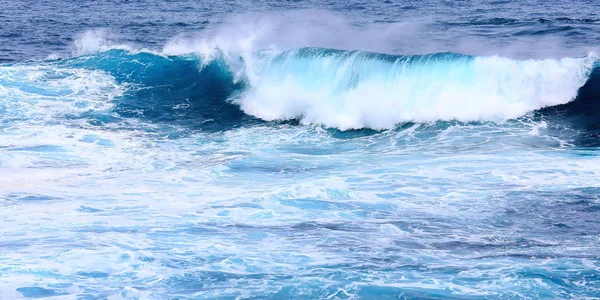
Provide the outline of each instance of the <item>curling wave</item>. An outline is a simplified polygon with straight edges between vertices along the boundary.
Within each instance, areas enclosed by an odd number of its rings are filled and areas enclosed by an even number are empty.
[[[596,58],[566,58],[559,60],[537,60],[519,61],[498,57],[475,57],[450,53],[443,53],[415,56],[397,56],[354,51],[346,51],[312,48],[305,48],[288,51],[265,58],[252,73],[249,90],[242,95],[238,101],[243,111],[266,120],[297,119],[304,123],[317,123],[342,129],[370,128],[377,129],[391,128],[402,122],[423,122],[457,120],[465,122],[474,121],[500,121],[516,118],[540,108],[568,103],[575,98],[579,89],[587,80],[596,63]]]
[[[268,121],[281,120],[298,120],[302,123],[320,124],[344,130],[361,128],[384,129],[408,122],[461,121],[502,121],[519,117],[534,111],[571,102],[577,97],[581,87],[597,81],[592,74],[599,63],[595,57],[565,58],[558,60],[515,60],[499,57],[480,57],[449,53],[403,56],[319,48],[299,48],[281,52],[262,52],[241,56],[226,55],[218,50],[210,57],[194,54],[169,56],[160,54],[116,49],[86,55],[70,59],[44,62],[43,68],[98,70],[110,74],[117,83],[125,87],[125,91],[116,101],[115,110],[121,117],[144,117],[159,121],[195,120],[199,125],[209,121],[217,125],[238,123],[256,118]]]

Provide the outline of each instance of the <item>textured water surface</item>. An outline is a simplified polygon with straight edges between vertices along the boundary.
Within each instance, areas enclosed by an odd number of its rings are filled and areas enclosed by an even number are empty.
[[[576,299],[600,297],[600,98],[600,70],[595,48],[600,40],[598,5],[595,1],[306,1],[206,2],[184,1],[0,1],[0,299]]]

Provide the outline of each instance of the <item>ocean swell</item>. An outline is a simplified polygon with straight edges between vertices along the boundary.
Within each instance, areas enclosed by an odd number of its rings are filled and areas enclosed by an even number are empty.
[[[237,101],[245,112],[266,120],[298,119],[303,123],[315,123],[344,130],[362,128],[383,129],[395,127],[398,123],[445,121],[455,120],[464,122],[477,121],[502,121],[517,118],[540,108],[563,104],[572,101],[577,95],[578,90],[587,80],[597,60],[593,57],[518,61],[500,57],[476,57],[450,53],[442,53],[413,56],[397,56],[354,51],[347,51],[313,48],[302,48],[264,57],[255,70],[251,70],[250,88]]]
[[[166,122],[184,121],[202,125],[213,124],[215,129],[225,125],[232,126],[257,118],[267,121],[296,120],[304,124],[317,124],[342,130],[366,128],[375,129],[389,129],[403,123],[413,122],[458,121],[462,122],[483,121],[504,122],[544,108],[567,104],[577,98],[581,87],[594,85],[597,80],[593,74],[598,60],[594,57],[535,60],[516,60],[500,57],[471,56],[452,53],[439,53],[424,55],[394,55],[320,48],[298,48],[286,51],[261,51],[237,56],[215,50],[209,56],[200,54],[172,55],[122,49],[113,49],[63,60],[48,61],[28,66],[29,69],[49,70],[92,70],[110,75],[125,91],[113,100],[113,111],[125,118],[137,117]],[[585,102],[593,102],[597,94],[588,87]],[[24,67],[21,65],[4,65],[4,70]]]

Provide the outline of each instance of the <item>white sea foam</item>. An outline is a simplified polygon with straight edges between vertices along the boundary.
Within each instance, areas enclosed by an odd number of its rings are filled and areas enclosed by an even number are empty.
[[[193,53],[201,57],[204,63],[220,58],[227,62],[236,79],[249,80],[250,88],[236,101],[246,113],[267,120],[299,119],[304,123],[313,123],[341,129],[364,128],[392,128],[403,122],[427,122],[443,120],[476,121],[503,121],[519,117],[534,110],[571,101],[585,82],[597,59],[594,55],[578,58],[517,60],[500,56],[475,56],[471,59],[426,59],[412,64],[386,61],[361,53],[339,56],[326,54],[326,50],[312,56],[296,55],[301,47],[319,47],[410,54],[435,49],[392,49],[390,39],[403,37],[413,39],[420,34],[425,41],[423,28],[417,22],[355,26],[335,14],[319,11],[296,11],[286,13],[280,17],[261,14],[245,14],[234,17],[220,26],[196,35],[179,36],[168,42],[163,49],[164,54],[177,55]]]
[[[178,36],[172,39],[164,46],[160,55],[198,55],[204,65],[218,58],[226,62],[236,81],[245,80],[249,83],[248,88],[235,101],[246,113],[269,121],[276,120],[298,119],[305,124],[320,124],[341,129],[371,128],[376,129],[392,128],[402,122],[425,122],[453,120],[464,121],[502,121],[517,118],[537,109],[569,102],[575,98],[578,90],[586,81],[597,60],[593,55],[577,58],[517,60],[499,56],[481,56],[440,59],[434,56],[409,63],[399,58],[395,61],[359,52],[352,54],[327,54],[327,49],[311,56],[297,53],[307,46],[343,49],[356,49],[396,53],[400,49],[391,49],[389,39],[398,38],[397,31],[406,36],[424,34],[419,23],[376,24],[357,26],[330,12],[316,11],[294,11],[278,16],[270,14],[244,14],[233,17],[221,25],[198,34]],[[76,55],[118,48],[140,51],[116,42],[115,35],[101,29],[84,32],[76,40],[73,47]]]
[[[503,121],[519,117],[536,109],[566,103],[574,99],[578,90],[586,81],[596,59],[592,57],[519,61],[500,57],[444,58],[429,57],[410,62],[399,60],[391,62],[360,53],[347,56],[334,55],[323,52],[308,57],[290,53],[265,60],[263,66],[249,71],[253,75],[248,77],[252,87],[237,101],[245,112],[266,120],[299,119],[304,123],[316,123],[341,129],[364,128],[382,129],[391,128],[402,122],[427,122],[443,120],[476,121]]]

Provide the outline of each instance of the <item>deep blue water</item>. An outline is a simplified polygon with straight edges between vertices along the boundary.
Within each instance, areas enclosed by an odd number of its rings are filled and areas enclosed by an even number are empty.
[[[543,299],[600,299],[600,61],[596,53],[600,38],[600,4],[595,1],[206,1],[0,1],[0,299]]]

